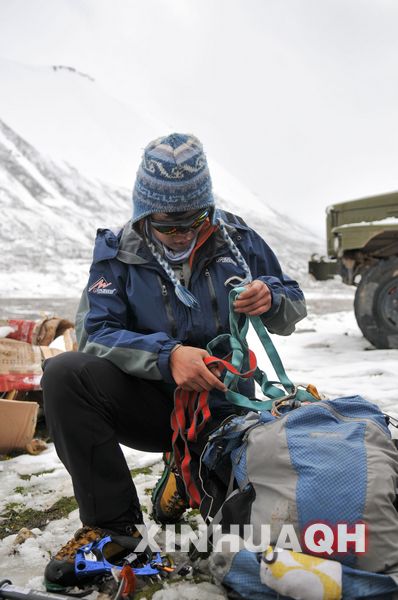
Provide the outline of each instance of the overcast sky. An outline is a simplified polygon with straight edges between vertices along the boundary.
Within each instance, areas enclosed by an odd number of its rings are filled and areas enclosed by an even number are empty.
[[[0,0],[0,56],[30,64],[66,64],[89,73],[116,96],[153,114],[170,129],[193,132],[201,138],[208,153],[272,206],[323,232],[325,206],[334,202],[398,189],[398,1],[392,0]]]

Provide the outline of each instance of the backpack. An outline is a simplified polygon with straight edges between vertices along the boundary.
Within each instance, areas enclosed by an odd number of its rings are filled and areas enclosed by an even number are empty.
[[[227,398],[246,413],[230,417],[210,436],[201,457],[199,468],[200,489],[190,478],[189,461],[180,444],[178,460],[186,463],[182,473],[189,493],[195,486],[198,492],[195,502],[207,522],[220,527],[227,534],[232,524],[243,545],[238,551],[227,553],[219,580],[244,598],[302,598],[308,600],[317,588],[314,581],[322,582],[329,570],[336,579],[332,592],[319,589],[314,598],[387,598],[398,589],[398,515],[394,505],[398,478],[398,452],[392,440],[385,417],[378,407],[358,396],[324,400],[310,385],[300,389],[291,382],[259,317],[238,319],[231,307],[230,316],[231,334],[228,339],[232,352],[228,361],[212,356],[208,362],[219,362],[228,369],[224,381],[229,388]],[[258,334],[279,378],[278,382],[271,382],[259,368],[245,341],[249,320]],[[189,449],[189,442],[195,440],[195,427],[206,422],[206,394],[200,395],[190,408],[192,419],[187,415],[188,428],[181,427],[180,433]],[[245,398],[235,390],[238,377],[253,377],[261,387],[266,399],[262,401]],[[279,538],[287,526],[300,545],[301,555],[283,548],[285,540]],[[249,551],[245,545],[245,526],[249,525],[250,542],[257,549]],[[318,540],[320,535],[332,535],[328,548]],[[217,337],[207,348],[212,353],[219,341]],[[236,288],[230,294],[231,305],[240,290]],[[307,586],[307,592],[300,592],[298,581]],[[216,552],[213,557],[213,566],[221,558]],[[289,579],[289,568],[295,577]],[[175,435],[176,446],[181,437]],[[314,537],[306,537],[314,529]],[[345,544],[339,545],[339,535]],[[262,527],[266,529],[264,541]],[[354,545],[351,536],[359,543]]]
[[[224,552],[213,553],[209,560],[210,570],[216,583],[223,586],[232,600],[357,600],[396,600],[398,596],[396,578],[381,574],[351,568],[336,561],[317,558],[284,550],[280,553],[282,558],[269,565],[263,561],[263,555],[244,549],[234,552]]]
[[[366,535],[366,549],[360,554],[354,554],[349,548],[342,554],[334,550],[331,554],[344,564],[375,572],[398,572],[398,516],[394,505],[398,476],[398,456],[384,417],[378,407],[358,396],[322,401],[291,410],[281,417],[272,416],[269,412],[255,413],[233,418],[211,436],[203,455],[201,474],[205,490],[211,498],[205,517],[210,517],[225,525],[252,523],[254,544],[260,543],[261,524],[270,524],[270,545],[276,545],[283,524],[293,525],[298,541],[302,539],[307,528],[313,523],[326,523],[326,533],[338,538],[337,524],[347,524],[348,530],[360,522],[365,524],[362,530]],[[229,489],[222,499],[214,497],[214,489],[206,484],[219,468],[225,469],[225,458],[231,463]]]

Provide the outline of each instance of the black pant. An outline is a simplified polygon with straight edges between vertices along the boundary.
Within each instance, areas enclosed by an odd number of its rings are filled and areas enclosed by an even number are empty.
[[[80,510],[80,518],[85,525],[94,525],[121,532],[128,526],[142,521],[140,505],[134,484],[119,443],[139,450],[157,452],[171,450],[171,437],[170,416],[173,406],[173,388],[162,382],[140,379],[127,375],[108,360],[80,352],[67,352],[45,361],[42,382],[45,416],[58,455],[71,475],[75,494]]]

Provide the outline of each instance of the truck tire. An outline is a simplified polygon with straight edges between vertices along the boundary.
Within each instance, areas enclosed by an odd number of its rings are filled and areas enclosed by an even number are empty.
[[[394,256],[380,261],[364,272],[356,292],[354,304],[355,314],[358,325],[364,336],[377,348],[398,348],[398,257]]]

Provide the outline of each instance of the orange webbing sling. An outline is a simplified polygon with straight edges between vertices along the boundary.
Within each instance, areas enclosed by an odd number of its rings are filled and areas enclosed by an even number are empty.
[[[191,456],[189,444],[197,441],[198,437],[211,417],[208,401],[209,397],[209,391],[197,392],[186,391],[181,388],[177,388],[174,397],[174,409],[171,416],[171,426],[173,431],[172,444],[175,462],[183,479],[190,502],[191,508],[196,508],[200,506],[201,498],[200,492],[191,473]],[[257,367],[257,362],[254,353],[249,350],[250,362],[249,370],[243,373],[239,372],[232,364],[225,360],[213,356],[205,357],[204,361],[207,366],[215,365],[222,366],[234,375],[246,379],[252,377]]]

